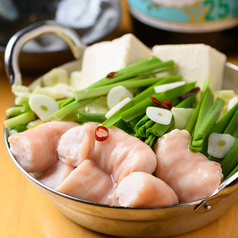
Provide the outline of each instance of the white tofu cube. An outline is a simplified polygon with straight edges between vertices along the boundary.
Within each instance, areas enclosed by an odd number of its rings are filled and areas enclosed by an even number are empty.
[[[83,58],[82,65],[82,78],[80,82],[81,88],[85,88],[97,81],[107,76],[108,73],[121,69],[130,64],[148,57],[152,55],[152,50],[146,46],[140,41],[132,34],[126,34],[121,37],[111,41],[107,41],[96,43],[86,48]]]
[[[197,85],[202,89],[204,82],[205,81],[210,78],[210,88],[213,90],[220,90],[222,86],[223,81],[226,58],[225,54],[222,53],[211,47],[207,45],[201,44],[182,44],[180,45],[155,45],[152,49],[153,54],[161,60],[164,61],[170,60],[174,60],[177,65],[176,69],[172,74],[182,75],[184,80],[187,82],[197,81]]]

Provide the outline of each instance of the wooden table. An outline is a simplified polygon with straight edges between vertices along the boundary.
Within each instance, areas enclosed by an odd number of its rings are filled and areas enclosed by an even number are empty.
[[[0,122],[2,126],[0,128],[0,152],[1,150],[0,162],[0,238],[63,238],[67,237],[88,238],[98,238],[109,237],[88,230],[76,224],[67,218],[58,211],[47,197],[43,195],[30,184],[18,170],[11,160],[6,150],[3,138],[3,122],[5,118],[5,111],[12,103],[14,98],[11,92],[10,85],[6,76],[2,62],[0,62],[0,93],[2,102],[0,106]],[[203,228],[185,235],[176,236],[176,238],[226,238],[224,237],[234,238],[238,236],[238,228],[237,224],[238,218],[238,202],[221,218],[209,225]],[[111,36],[112,38],[127,32],[131,30],[131,26],[128,22],[128,15],[123,7],[123,20],[115,32]],[[234,52],[233,54],[228,55],[228,61],[238,65],[238,53]],[[25,77],[28,83],[32,81],[33,77]]]

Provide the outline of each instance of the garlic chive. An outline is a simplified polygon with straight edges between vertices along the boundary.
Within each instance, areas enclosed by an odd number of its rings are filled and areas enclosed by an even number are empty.
[[[235,141],[235,138],[229,134],[212,133],[209,137],[208,140],[208,154],[216,158],[220,158],[218,159],[224,158],[227,153]]]
[[[162,85],[155,86],[154,89],[155,93],[159,93],[164,92],[177,87],[181,86],[185,84],[185,81],[178,81],[180,82],[175,82]]]
[[[128,97],[132,99],[133,98],[133,94],[126,88],[124,86],[118,85],[120,86],[113,87],[109,92],[107,98],[107,104],[109,109],[111,109],[116,105],[122,101],[126,98]]]
[[[48,96],[44,95],[34,95],[29,98],[29,104],[32,111],[42,120],[43,120],[58,110],[59,110],[59,106],[57,102],[52,98]]]
[[[53,69],[44,75],[43,75],[42,79],[44,86],[53,86],[57,84],[58,83],[68,83],[68,78],[69,80],[68,74],[66,70],[67,69],[59,68],[55,68]]]
[[[153,107],[147,107],[146,111],[146,115],[153,121],[160,124],[165,125],[169,125],[171,121],[172,117],[172,115],[171,111],[168,110],[163,108]]]
[[[124,106],[129,102],[131,101],[131,98],[128,97],[126,98],[122,101],[116,105],[106,113],[105,117],[108,118],[110,117]]]

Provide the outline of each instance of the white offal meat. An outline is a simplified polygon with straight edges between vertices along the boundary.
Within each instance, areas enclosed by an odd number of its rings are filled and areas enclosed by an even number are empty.
[[[156,176],[164,181],[175,191],[179,198],[179,203],[187,202],[206,197],[212,194],[215,190],[220,184],[223,176],[222,173],[222,169],[219,163],[213,161],[209,161],[203,154],[199,153],[194,153],[189,150],[190,134],[185,130],[180,130],[176,129],[161,137],[154,146],[154,150],[157,156],[157,160],[158,164],[155,172]]]
[[[68,166],[76,166],[76,168],[65,178],[63,182],[56,187],[56,191],[67,194],[74,197],[93,202],[118,206],[139,207],[170,206],[178,202],[178,198],[174,191],[164,182],[152,175],[155,170],[157,164],[156,155],[150,147],[138,139],[115,127],[109,128],[109,137],[104,141],[96,141],[94,132],[96,128],[93,124],[87,123],[82,126],[78,126],[73,129],[68,130],[61,138],[58,143],[58,151],[60,160]]]
[[[78,126],[67,131],[60,139],[58,143],[58,151],[59,159],[68,165],[76,167],[81,164],[84,160],[89,159],[93,161],[100,168],[109,174],[113,176],[114,181],[118,183],[131,172],[140,171],[146,172],[152,174],[155,170],[157,163],[155,154],[151,148],[137,138],[129,135],[120,129],[113,127],[109,129],[109,137],[104,141],[95,141],[95,132],[96,126],[86,122],[83,126]]]
[[[178,198],[176,194],[172,188],[163,181],[155,176],[148,173],[142,172],[133,172],[124,178],[118,185],[113,194],[112,199],[112,204],[128,207],[146,207],[169,206],[178,203]]]

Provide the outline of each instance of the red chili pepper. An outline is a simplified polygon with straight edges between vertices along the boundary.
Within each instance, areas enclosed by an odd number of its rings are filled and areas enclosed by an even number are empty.
[[[200,89],[201,88],[197,87],[192,89],[188,92],[184,93],[184,94],[179,96],[178,98],[182,100],[186,99],[188,97],[198,92]]]
[[[109,132],[108,128],[107,128],[103,126],[98,126],[95,130],[95,139],[98,141],[105,141],[108,137],[109,136]]]
[[[107,78],[111,78],[117,74],[117,72],[111,72],[105,77]]]
[[[153,102],[153,106],[157,106],[158,107],[168,109],[166,110],[171,110],[172,108],[173,107],[172,102],[171,100],[167,99],[163,101],[161,101],[157,99],[154,97],[150,97],[150,98]]]

